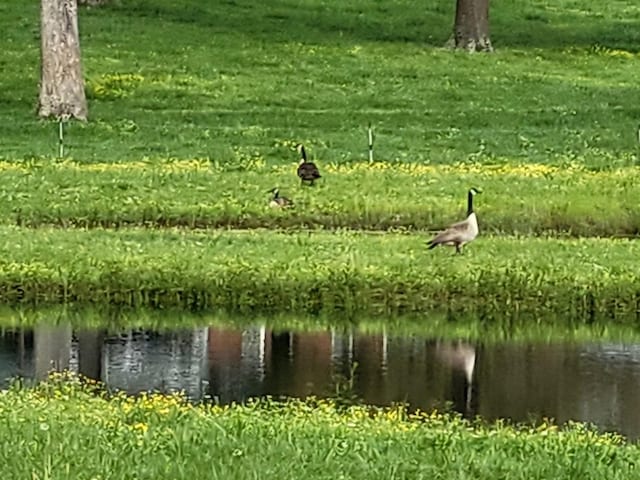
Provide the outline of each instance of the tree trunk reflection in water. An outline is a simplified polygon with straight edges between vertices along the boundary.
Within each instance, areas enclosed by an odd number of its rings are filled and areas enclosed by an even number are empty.
[[[34,365],[36,380],[42,380],[46,378],[51,371],[61,371],[69,368],[70,364],[71,354],[72,330],[70,325],[53,326],[39,325],[34,328],[34,356],[35,360]]]
[[[111,387],[125,390],[131,393],[138,393],[144,391],[173,391],[182,390],[192,398],[200,398],[205,394],[207,350],[207,328],[197,328],[192,330],[164,333],[133,331],[125,335],[111,336],[105,342],[104,350],[105,354],[103,379]]]
[[[97,380],[102,380],[103,366],[103,355],[104,333],[100,330],[90,331],[86,330],[82,330],[77,333],[78,351],[78,372],[87,377]]]

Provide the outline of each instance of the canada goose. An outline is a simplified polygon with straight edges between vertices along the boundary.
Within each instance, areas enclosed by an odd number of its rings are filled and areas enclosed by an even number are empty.
[[[428,243],[430,250],[440,245],[456,246],[456,253],[462,253],[462,247],[476,238],[479,232],[476,215],[473,209],[473,196],[482,192],[478,189],[474,188],[470,188],[468,192],[468,197],[467,216],[465,220],[455,223],[437,235],[432,239]]]
[[[269,204],[270,208],[286,208],[293,207],[293,201],[286,197],[280,196],[278,187],[268,190],[269,193],[273,193],[273,196]]]
[[[301,143],[295,146],[301,156],[301,162],[297,169],[297,174],[301,180],[301,183],[309,182],[309,185],[314,185],[315,179],[322,178],[317,167],[314,162],[308,162],[305,149]]]

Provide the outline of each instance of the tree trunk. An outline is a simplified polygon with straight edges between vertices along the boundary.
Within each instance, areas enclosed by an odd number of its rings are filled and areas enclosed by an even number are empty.
[[[67,119],[71,117],[86,121],[87,113],[87,108],[81,64],[77,16],[77,5],[76,0],[41,0],[41,80],[38,111],[38,115],[42,117],[55,117],[59,119]]]
[[[489,32],[489,0],[457,0],[456,5],[456,11],[454,29],[452,38],[450,42],[454,48],[466,50],[470,52],[475,52],[479,51],[488,52],[492,51],[492,47]]]

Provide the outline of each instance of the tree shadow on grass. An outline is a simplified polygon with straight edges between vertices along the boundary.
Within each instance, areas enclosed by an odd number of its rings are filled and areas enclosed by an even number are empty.
[[[263,3],[250,0],[225,0],[209,3],[190,0],[180,5],[168,0],[156,0],[152,2],[138,0],[107,7],[114,13],[142,18],[147,22],[189,24],[196,27],[209,29],[212,37],[221,33],[236,34],[263,41],[292,41],[308,43],[365,42],[402,42],[422,44],[437,47],[443,46],[452,31],[455,4],[449,0],[439,0],[422,5],[416,12],[416,0],[400,0],[392,3],[357,0],[327,4],[317,0],[272,0]],[[491,31],[495,47],[559,48],[573,46],[605,45],[611,48],[636,50],[640,44],[640,13],[630,13],[624,18],[622,9],[605,17],[607,5],[587,0],[581,10],[573,8],[571,3],[560,1],[557,5],[533,4],[524,0],[514,0],[511,5],[501,4],[492,7]]]

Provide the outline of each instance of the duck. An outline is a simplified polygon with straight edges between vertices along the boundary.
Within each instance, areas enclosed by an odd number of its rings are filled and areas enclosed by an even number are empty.
[[[320,173],[315,163],[307,161],[306,151],[302,144],[296,144],[296,150],[301,154],[301,162],[297,169],[297,174],[301,181],[302,186],[307,182],[310,186],[314,185],[315,180],[321,177]]]
[[[269,204],[270,208],[289,208],[294,206],[293,201],[286,197],[280,196],[279,189],[276,187],[269,190],[268,189],[268,193],[273,193],[273,196]]]
[[[428,249],[432,249],[440,245],[455,246],[456,250],[456,254],[461,254],[464,245],[469,243],[475,239],[479,232],[477,218],[473,208],[473,199],[475,195],[481,193],[480,189],[473,187],[468,190],[467,217],[462,221],[453,224],[446,229],[439,233],[432,239],[428,243]]]

